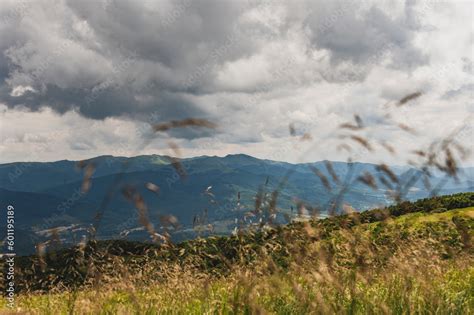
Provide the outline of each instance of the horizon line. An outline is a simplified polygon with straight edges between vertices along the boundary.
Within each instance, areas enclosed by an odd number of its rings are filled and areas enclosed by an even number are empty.
[[[244,153],[230,153],[222,156],[216,155],[200,155],[184,157],[181,157],[164,154],[143,154],[132,156],[118,156],[106,154],[102,155],[94,156],[90,158],[81,159],[77,160],[63,159],[56,160],[38,161],[24,161],[0,162],[0,166],[11,164],[20,163],[47,163],[70,162],[88,161],[101,158],[116,158],[131,159],[141,157],[146,157],[155,156],[173,159],[186,160],[194,159],[199,158],[225,158],[235,156],[244,156],[258,160],[271,162],[284,163],[292,165],[301,165],[319,163],[325,162],[350,164],[351,163],[363,164],[376,165],[380,165],[380,163],[369,162],[361,161],[352,161],[330,160],[326,159],[309,162],[292,162],[262,158],[257,157]],[[391,167],[399,167],[416,168],[415,166],[409,165],[390,164]],[[474,167],[474,165],[470,165],[466,166],[460,166],[461,169],[472,168]]]

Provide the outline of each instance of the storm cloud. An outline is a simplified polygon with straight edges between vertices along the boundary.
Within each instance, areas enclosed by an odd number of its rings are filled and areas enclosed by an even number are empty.
[[[18,111],[34,115],[71,115],[82,121],[116,119],[132,124],[141,124],[155,117],[154,122],[191,117],[207,118],[226,126],[227,131],[219,130],[215,133],[179,132],[171,136],[183,139],[183,145],[194,149],[198,138],[216,136],[215,141],[232,151],[238,151],[238,143],[269,144],[286,135],[281,126],[293,121],[304,131],[321,133],[321,128],[343,122],[355,112],[377,117],[379,110],[369,107],[392,100],[418,89],[432,96],[424,100],[449,101],[464,102],[473,84],[459,81],[472,80],[472,71],[465,71],[473,60],[467,48],[472,48],[472,35],[469,30],[469,4],[422,0],[392,1],[289,1],[249,0],[245,1],[189,0],[130,1],[125,0],[83,1],[61,0],[21,1],[1,0],[0,5],[0,104],[5,105],[4,115]],[[97,150],[101,143],[70,140],[69,149],[77,151]],[[451,34],[457,34],[455,51],[440,51],[438,44],[449,48]],[[268,153],[250,152],[267,157]]]

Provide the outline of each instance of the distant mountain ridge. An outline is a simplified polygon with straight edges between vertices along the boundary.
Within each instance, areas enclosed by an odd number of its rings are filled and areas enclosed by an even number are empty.
[[[47,234],[45,230],[61,226],[61,237],[66,243],[84,236],[84,230],[92,223],[101,203],[111,187],[114,187],[113,196],[107,204],[98,234],[103,239],[122,238],[125,234],[129,239],[144,240],[149,238],[139,221],[135,206],[122,195],[122,188],[133,186],[147,204],[150,220],[158,231],[162,228],[160,218],[164,215],[173,215],[178,219],[180,228],[172,233],[177,240],[193,238],[199,233],[193,227],[197,219],[202,226],[212,226],[212,230],[203,233],[228,234],[239,224],[252,222],[247,217],[247,213],[255,208],[255,195],[261,190],[268,199],[273,191],[279,189],[276,222],[285,222],[297,213],[297,204],[304,204],[324,209],[341,188],[341,183],[351,174],[351,184],[343,200],[359,211],[391,203],[391,199],[387,197],[387,189],[379,180],[385,175],[372,163],[358,163],[330,162],[339,183],[333,179],[324,162],[295,164],[261,159],[242,154],[222,156],[207,156],[179,159],[180,173],[173,165],[170,156],[148,155],[128,158],[124,157],[102,156],[84,161],[95,165],[95,170],[91,179],[91,189],[86,193],[80,192],[84,174],[75,161],[39,162],[25,162],[0,164],[0,201],[15,205],[18,217],[17,225],[23,229],[32,232],[40,238]],[[474,191],[473,169],[463,169],[458,182],[448,178],[439,194],[447,194],[457,192]],[[406,199],[418,199],[430,195],[419,179],[407,193]],[[403,181],[419,172],[408,167],[393,167],[392,171]],[[368,171],[376,178],[377,189],[372,189],[356,178]],[[150,191],[144,186],[148,182],[161,187],[158,193]],[[314,173],[315,169],[328,179],[326,184]],[[441,183],[444,178],[434,178],[433,183]],[[122,172],[120,183],[116,184],[117,175]]]

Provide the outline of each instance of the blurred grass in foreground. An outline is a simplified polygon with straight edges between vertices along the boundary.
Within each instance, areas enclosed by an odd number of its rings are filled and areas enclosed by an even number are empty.
[[[474,282],[473,251],[463,236],[461,224],[468,229],[468,236],[472,238],[474,222],[474,207],[439,212],[435,211],[411,213],[383,221],[356,225],[347,229],[332,230],[325,238],[315,238],[309,225],[298,224],[287,229],[294,239],[286,243],[285,252],[273,247],[281,243],[269,245],[259,258],[249,264],[233,264],[229,273],[217,277],[207,270],[196,269],[185,264],[168,263],[166,267],[167,277],[158,279],[152,275],[157,266],[150,262],[139,269],[126,269],[130,261],[122,260],[124,271],[118,276],[106,276],[96,285],[74,291],[52,292],[45,294],[28,293],[18,296],[16,301],[19,312],[46,314],[72,313],[85,314],[162,314],[248,314],[253,313],[302,314],[466,314],[474,312]],[[284,260],[286,267],[280,267],[278,259]],[[276,251],[284,254],[280,256],[270,255]]]

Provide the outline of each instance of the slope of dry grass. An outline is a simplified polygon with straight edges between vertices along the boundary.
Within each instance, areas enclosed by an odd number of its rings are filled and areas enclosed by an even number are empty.
[[[56,288],[46,293],[24,293],[17,298],[17,311],[41,314],[75,313],[82,314],[128,314],[132,313],[149,314],[243,314],[256,313],[301,314],[309,313],[320,314],[467,314],[474,311],[474,283],[473,252],[470,243],[474,229],[473,207],[440,212],[411,213],[383,221],[359,224],[346,228],[326,230],[322,236],[320,227],[309,222],[278,229],[258,247],[241,237],[235,237],[235,259],[231,261],[218,253],[229,249],[214,239],[186,243],[197,248],[183,247],[177,249],[180,259],[157,259],[155,255],[112,255],[106,260],[107,268],[103,269],[85,285],[76,290]]]

